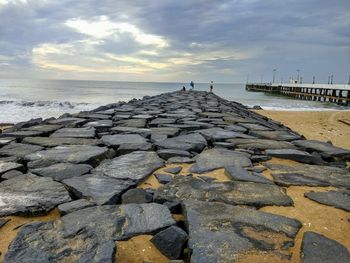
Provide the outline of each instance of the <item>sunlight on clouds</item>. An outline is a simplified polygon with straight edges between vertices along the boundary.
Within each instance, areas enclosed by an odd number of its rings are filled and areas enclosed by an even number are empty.
[[[165,63],[155,62],[151,62],[145,59],[141,59],[136,57],[124,56],[119,56],[109,55],[107,56],[116,61],[118,61],[125,62],[133,64],[145,66],[151,68],[157,69],[161,69],[166,67],[169,65]]]
[[[151,34],[147,34],[140,29],[133,25],[129,23],[118,23],[110,21],[106,16],[102,16],[96,21],[89,21],[77,18],[68,20],[64,23],[68,26],[76,30],[81,33],[97,38],[118,37],[118,34],[125,33],[129,34],[139,43],[145,45],[153,45],[162,48],[169,46],[168,41],[163,38],[163,37]]]

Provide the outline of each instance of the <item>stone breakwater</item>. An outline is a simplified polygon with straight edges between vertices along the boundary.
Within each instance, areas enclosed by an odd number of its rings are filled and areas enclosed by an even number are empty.
[[[61,215],[58,219],[46,222],[36,221],[21,226],[4,255],[4,262],[108,262],[123,261],[123,258],[116,258],[118,243],[142,235],[152,235],[151,242],[168,260],[183,259],[194,263],[209,262],[253,262],[243,258],[251,257],[256,262],[267,258],[269,262],[289,262],[293,256],[296,237],[303,225],[298,219],[259,210],[265,206],[292,207],[294,202],[285,189],[294,186],[328,187],[328,191],[308,191],[303,198],[349,212],[350,208],[350,174],[345,162],[350,159],[350,150],[338,148],[329,143],[305,139],[300,135],[276,122],[250,111],[243,105],[225,100],[211,93],[194,91],[168,93],[123,103],[110,104],[92,111],[72,115],[66,114],[57,119],[36,119],[18,124],[2,133],[0,139],[0,229],[8,224],[13,216],[30,217],[47,214],[53,209],[58,209]],[[299,260],[304,263],[319,262],[350,262],[350,255],[347,246],[324,235],[307,230],[303,235]],[[292,161],[279,164],[269,161],[278,158]],[[271,176],[264,174],[267,169]]]

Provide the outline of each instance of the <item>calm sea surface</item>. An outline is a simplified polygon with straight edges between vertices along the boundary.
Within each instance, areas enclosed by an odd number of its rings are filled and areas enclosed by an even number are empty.
[[[134,98],[139,99],[147,95],[156,95],[161,93],[179,90],[183,85],[189,87],[188,83],[131,82],[101,81],[56,80],[24,80],[0,79],[0,123],[13,123],[39,117],[47,118],[50,117],[57,117],[66,112],[73,113],[85,110],[90,110],[99,106],[120,101],[128,101]],[[250,92],[246,92],[244,84],[214,84],[214,92],[225,99],[237,101],[248,106],[260,105],[264,109],[289,110],[336,110],[347,109],[332,104],[304,101],[274,96],[262,93]],[[195,90],[208,90],[210,84],[206,83],[195,83]]]

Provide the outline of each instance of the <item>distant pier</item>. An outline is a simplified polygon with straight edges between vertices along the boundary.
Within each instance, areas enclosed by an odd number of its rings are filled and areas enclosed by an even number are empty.
[[[284,84],[276,83],[246,83],[246,91],[265,92],[283,95],[295,98],[296,99],[313,101],[328,102],[334,103],[345,106],[350,106],[350,85],[338,84],[292,84],[288,83]]]

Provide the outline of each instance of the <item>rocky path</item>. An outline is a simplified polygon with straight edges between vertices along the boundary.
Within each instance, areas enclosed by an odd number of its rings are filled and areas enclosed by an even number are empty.
[[[0,139],[0,259],[6,262],[137,262],[192,262],[196,263],[227,262],[349,262],[350,173],[346,166],[350,151],[323,142],[308,140],[280,124],[250,111],[242,105],[227,101],[208,92],[190,91],[168,93],[123,103],[110,104],[92,111],[45,120],[38,119],[18,124],[2,133]]]

